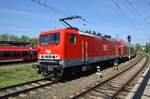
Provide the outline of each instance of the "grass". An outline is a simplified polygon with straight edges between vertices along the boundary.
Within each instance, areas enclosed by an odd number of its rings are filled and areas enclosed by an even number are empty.
[[[150,56],[150,53],[140,52],[146,56]]]
[[[147,56],[150,56],[150,54],[148,53],[143,53]]]
[[[37,74],[36,70],[33,69],[31,65],[26,65],[28,66],[12,66],[0,67],[0,88],[13,85],[22,83],[38,79],[42,78],[42,76]]]

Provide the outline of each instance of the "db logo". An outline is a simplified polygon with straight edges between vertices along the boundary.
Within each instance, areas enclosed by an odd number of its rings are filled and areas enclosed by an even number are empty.
[[[45,50],[45,53],[50,54],[52,52],[49,50]]]
[[[104,44],[105,45],[102,45],[104,51],[107,51],[108,50],[108,46]]]

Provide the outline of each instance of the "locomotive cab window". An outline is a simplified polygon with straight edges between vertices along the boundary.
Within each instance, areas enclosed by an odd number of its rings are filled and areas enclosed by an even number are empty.
[[[55,43],[58,44],[60,39],[60,34],[58,33],[52,33],[54,34],[50,34],[49,37],[49,43],[51,44]]]
[[[40,44],[48,44],[48,35],[41,35],[40,38]]]
[[[69,35],[70,39],[70,44],[76,44],[76,38],[75,34],[71,34]]]
[[[52,33],[50,34],[44,35],[40,35],[40,43],[41,45],[46,44],[58,44],[60,40],[60,33]]]

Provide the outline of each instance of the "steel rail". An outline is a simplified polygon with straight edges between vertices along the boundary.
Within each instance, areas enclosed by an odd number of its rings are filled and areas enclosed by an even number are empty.
[[[103,84],[114,78],[123,73],[127,71],[137,64],[139,63],[139,61],[143,58],[139,58],[137,61],[132,64],[125,70],[120,72],[114,76],[109,78],[108,79],[97,84],[91,87],[87,87],[86,89],[81,91],[82,92],[77,92],[77,94],[73,95],[72,95],[68,98],[73,99],[77,99],[82,96],[94,89],[101,85],[102,84]]]
[[[7,90],[8,89],[17,87],[22,86],[28,84],[33,83],[44,80],[46,79],[37,79],[39,80],[35,80],[27,82],[14,85],[1,88],[0,87],[0,92],[3,90]]]
[[[141,67],[129,80],[124,84],[123,84],[122,88],[121,86],[119,90],[117,90],[117,91],[112,97],[112,99],[116,98],[116,97],[119,93],[122,89],[123,90],[124,87],[136,77],[137,75],[138,74],[142,71],[140,70],[144,67]],[[146,55],[146,60],[143,65],[144,66],[146,66],[148,63],[149,59]]]
[[[0,92],[3,91],[15,88],[19,87],[23,87],[23,86],[32,84],[33,83],[40,84],[36,86],[31,86],[31,88],[27,88],[19,90],[17,90],[13,92],[6,94],[0,96],[0,99],[6,99],[10,97],[16,96],[21,93],[25,93],[30,91],[36,89],[46,86],[54,84],[54,82],[49,81],[48,83],[42,84],[38,83],[41,81],[45,81],[45,79],[41,79],[33,81],[32,81],[20,84],[16,85],[3,88],[0,89]]]

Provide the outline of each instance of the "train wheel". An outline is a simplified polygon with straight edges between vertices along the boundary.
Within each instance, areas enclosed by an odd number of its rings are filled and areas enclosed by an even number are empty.
[[[54,82],[56,82],[62,80],[62,79],[64,73],[64,69],[62,68],[59,70],[55,69],[53,75],[54,76],[50,79]]]
[[[44,78],[50,80],[52,76],[53,75],[48,73],[50,72],[47,71],[45,71],[42,73]]]

